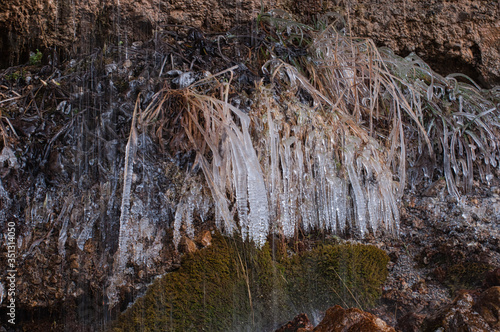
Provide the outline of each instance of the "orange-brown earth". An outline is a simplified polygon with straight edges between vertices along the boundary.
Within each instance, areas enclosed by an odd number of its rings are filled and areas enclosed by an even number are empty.
[[[260,13],[278,8],[294,14],[301,21],[314,22],[323,14],[339,14],[349,19],[351,28],[355,35],[371,37],[379,46],[388,46],[401,56],[414,52],[443,73],[461,72],[470,76],[484,85],[498,85],[500,80],[500,4],[496,1],[474,0],[445,1],[441,0],[424,1],[412,0],[343,0],[324,1],[320,0],[254,0],[208,1],[192,0],[188,1],[128,0],[77,0],[73,1],[41,0],[13,0],[0,2],[0,65],[4,67],[27,61],[30,51],[51,49],[62,55],[90,52],[96,47],[117,43],[128,43],[151,38],[155,32],[168,31],[171,26],[179,25],[200,28],[206,32],[220,32],[249,21]]]

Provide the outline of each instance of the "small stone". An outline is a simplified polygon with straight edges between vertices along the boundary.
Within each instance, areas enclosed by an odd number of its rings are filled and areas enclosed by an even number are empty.
[[[387,325],[384,321],[372,314],[361,310],[357,308],[343,309],[341,306],[337,305],[335,307],[331,307],[326,311],[324,319],[320,323],[314,330],[316,332],[343,331],[375,332],[395,332],[395,329]]]
[[[210,231],[206,230],[204,231],[202,231],[196,238],[196,243],[203,247],[207,247],[211,245],[212,238],[211,233]]]
[[[123,67],[127,69],[131,67],[132,65],[132,64],[131,60],[128,59],[124,61],[123,66]]]
[[[313,331],[313,325],[311,324],[307,314],[303,313],[298,315],[297,315],[294,319],[281,327],[274,332],[302,332]]]
[[[132,47],[136,49],[138,49],[142,48],[143,44],[143,42],[141,41],[136,41],[132,43]]]
[[[72,259],[70,256],[70,268],[73,269],[78,269],[80,267],[77,257]],[[72,255],[72,257],[75,256],[77,255]]]
[[[194,241],[185,236],[184,235],[179,244],[179,248],[181,252],[186,253],[192,253],[196,251],[197,249],[197,247]]]

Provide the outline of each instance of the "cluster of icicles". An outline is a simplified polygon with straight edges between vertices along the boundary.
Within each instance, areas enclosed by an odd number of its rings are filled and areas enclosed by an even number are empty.
[[[468,168],[463,173],[456,167],[463,158],[463,151],[455,146],[464,146],[473,152],[476,143],[484,156],[499,156],[497,145],[481,144],[481,138],[496,137],[486,123],[498,123],[498,107],[483,98],[479,89],[458,83],[454,77],[440,77],[418,59],[397,57],[387,50],[378,50],[370,39],[355,39],[328,28],[315,37],[306,66],[311,82],[293,66],[277,59],[269,61],[263,68],[272,81],[270,85],[258,84],[252,97],[252,108],[237,108],[229,99],[233,68],[193,83],[176,93],[182,96],[184,107],[180,110],[169,109],[169,89],[158,92],[146,109],[142,110],[137,103],[126,153],[120,227],[119,247],[115,257],[115,279],[108,290],[112,296],[130,257],[129,248],[134,239],[133,223],[129,214],[134,160],[139,128],[146,134],[157,136],[172,118],[181,119],[181,133],[174,141],[181,141],[184,149],[196,152],[195,164],[188,173],[174,217],[174,245],[178,245],[182,236],[194,237],[194,220],[205,221],[214,214],[217,228],[227,234],[239,233],[259,247],[263,246],[269,234],[278,234],[290,238],[302,231],[318,230],[365,235],[369,233],[397,234],[399,229],[398,202],[405,186],[407,162],[412,170],[418,168],[417,160],[427,144],[430,156],[435,158],[431,142],[442,142],[444,172],[450,193],[459,197],[456,186],[473,181],[472,163],[460,163]],[[406,149],[404,129],[413,132],[419,143],[418,151]],[[225,82],[218,81],[214,76],[231,74]],[[200,168],[205,182],[194,181]],[[462,124],[462,118],[483,120]],[[455,105],[458,112],[450,115],[447,109]],[[485,169],[494,164],[487,159]],[[208,201],[205,188],[212,194]],[[205,86],[203,93],[196,87]],[[456,95],[460,103],[456,106]]]
[[[393,143],[391,153],[361,127],[348,111],[349,105],[365,104],[370,100],[366,113],[373,113],[379,93],[377,89],[362,87],[354,82],[355,71],[348,62],[357,57],[349,43],[335,56],[325,49],[326,44],[319,40],[324,65],[328,61],[336,62],[337,68],[349,68],[325,72],[324,84],[333,83],[326,90],[330,95],[323,94],[309,83],[294,67],[279,61],[271,61],[265,68],[285,91],[278,95],[272,86],[258,85],[252,110],[244,111],[232,105],[228,98],[231,81],[219,84],[219,96],[200,94],[192,85],[184,90],[185,108],[182,115],[186,138],[197,153],[195,164],[201,169],[212,197],[217,228],[227,234],[240,233],[244,239],[249,239],[261,248],[270,233],[279,234],[288,238],[293,237],[300,230],[307,231],[318,229],[339,233],[347,231],[363,236],[368,232],[382,231],[391,234],[398,233],[399,216],[397,203],[404,180],[404,157],[398,159],[397,155],[404,156],[404,146],[401,141],[401,122],[396,122],[389,138]],[[135,114],[127,149],[118,256],[115,262],[118,271],[124,267],[128,258],[127,247],[132,240],[128,214],[133,163],[132,155],[137,143],[136,117],[142,129],[155,122],[162,112],[170,112],[164,103],[166,91],[160,91],[146,109]],[[206,213],[206,200],[201,198],[203,187],[194,182],[185,188],[176,210],[174,221],[174,244],[178,245],[182,235],[194,236],[193,221],[197,215],[203,220]],[[299,88],[313,100],[309,102],[300,101]],[[394,181],[393,169],[400,169],[400,181]],[[365,68],[373,68],[373,63],[366,63]]]
[[[388,234],[397,234],[399,226],[398,196],[401,192],[400,183],[394,181],[384,149],[376,140],[366,134],[352,121],[345,121],[347,115],[328,109],[320,111],[318,105],[308,105],[294,98],[295,89],[291,86],[289,93],[280,97],[289,100],[279,104],[273,91],[261,86],[257,108],[248,114],[235,107],[223,98],[218,99],[189,92],[192,106],[188,112],[191,119],[195,119],[197,132],[203,137],[202,143],[193,138],[194,133],[187,133],[198,152],[197,160],[212,194],[215,207],[215,220],[217,228],[229,234],[240,231],[243,238],[253,241],[260,247],[265,243],[269,233],[279,234],[291,239],[300,230],[307,232],[314,229],[326,230],[335,233],[342,233],[348,230],[363,236],[368,232],[376,233],[379,229]],[[187,190],[178,206],[174,226],[174,243],[178,244],[182,234],[181,230],[183,223],[188,236],[193,234],[193,217],[200,209],[197,202],[204,202],[199,197],[202,191],[198,186]],[[209,146],[208,159],[204,146]]]
[[[253,240],[257,246],[262,246],[270,232],[290,238],[300,229],[307,231],[318,229],[341,233],[348,229],[357,231],[362,235],[369,231],[375,232],[382,226],[387,233],[396,233],[398,229],[397,183],[393,181],[393,176],[380,158],[380,148],[375,140],[364,141],[346,132],[342,145],[337,140],[338,133],[333,133],[326,120],[337,116],[333,113],[320,115],[312,108],[297,102],[294,111],[300,122],[291,126],[284,120],[283,111],[273,100],[270,92],[261,94],[268,106],[262,112],[248,115],[228,103],[197,95],[211,111],[202,130],[205,139],[211,149],[212,157],[211,162],[202,154],[198,154],[198,160],[211,191],[215,205],[216,223],[218,228],[230,234],[240,229],[243,238]],[[187,191],[177,208],[174,226],[174,241],[178,244],[181,234],[180,230],[183,223],[188,233],[192,233],[193,216],[198,210],[200,187]],[[255,132],[259,135],[253,139],[249,132]]]

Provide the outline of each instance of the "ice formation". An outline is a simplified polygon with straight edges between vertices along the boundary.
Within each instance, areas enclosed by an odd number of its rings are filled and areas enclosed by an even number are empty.
[[[273,77],[274,84],[281,85],[281,96],[270,86],[257,85],[253,109],[244,112],[230,103],[228,99],[231,81],[219,84],[219,94],[200,94],[196,88],[201,82],[186,88],[181,93],[185,106],[182,124],[191,149],[197,152],[193,170],[201,170],[210,193],[216,227],[227,234],[241,233],[242,237],[262,246],[271,232],[289,238],[296,236],[299,230],[309,231],[319,229],[333,232],[365,235],[369,232],[397,233],[399,226],[398,200],[404,185],[404,146],[401,121],[395,120],[389,138],[391,143],[386,146],[369,134],[366,127],[362,127],[363,119],[359,107],[364,107],[364,113],[375,113],[381,94],[401,96],[401,91],[390,84],[383,88],[359,85],[356,68],[356,53],[349,43],[332,45],[330,39],[318,47],[317,70],[324,80],[321,92],[294,67],[279,60],[271,60],[262,70]],[[205,219],[201,214],[208,215],[208,207],[201,211],[202,186],[186,181],[174,215],[174,244],[178,245],[182,236],[194,237],[194,218]],[[169,97],[160,93],[141,115],[140,120],[144,126],[151,125],[166,106],[162,104]],[[399,115],[402,109],[411,105],[395,103],[389,108]],[[128,193],[125,181],[123,200],[125,204]],[[335,46],[348,48],[343,52],[334,51]],[[304,92],[310,96],[310,101],[303,100]],[[122,208],[122,218],[127,207],[126,203]],[[330,70],[340,64],[341,70]],[[125,231],[120,233],[120,244],[124,243],[121,238]]]
[[[376,140],[366,135],[359,137],[349,125],[331,125],[335,122],[340,122],[339,115],[333,112],[322,112],[293,98],[285,105],[277,103],[270,90],[261,89],[259,109],[246,114],[226,101],[195,94],[190,95],[192,106],[189,117],[196,122],[188,136],[198,152],[196,161],[201,167],[215,206],[215,219],[217,228],[229,234],[240,231],[243,238],[254,241],[257,246],[263,246],[269,233],[280,234],[288,238],[295,236],[300,228],[306,231],[318,229],[341,233],[347,232],[363,234],[381,231],[392,234],[398,231],[399,216],[397,204],[398,196],[398,183],[393,180],[393,174],[388,168],[383,150]],[[175,212],[174,231],[174,244],[178,244],[182,235],[182,225],[187,236],[193,236],[192,225],[201,191],[198,186],[187,185]],[[203,115],[194,114],[198,109]],[[203,137],[199,142],[194,136]]]
[[[321,116],[305,105],[289,103],[288,108],[296,106],[295,112],[302,120],[293,127],[284,121],[278,105],[272,106],[267,103],[267,134],[260,138],[261,143],[257,148],[259,154],[265,156],[262,160],[263,173],[266,174],[266,184],[272,209],[270,214],[274,223],[273,231],[288,237],[294,236],[299,228],[306,230],[319,229],[342,233],[350,229],[357,230],[362,236],[369,231],[377,232],[382,225],[386,233],[397,233],[399,218],[397,204],[397,189],[391,173],[380,159],[378,143],[372,140],[363,141],[359,138],[347,133],[343,138],[343,142],[337,142],[336,133],[332,128],[322,127],[321,121],[317,121]]]

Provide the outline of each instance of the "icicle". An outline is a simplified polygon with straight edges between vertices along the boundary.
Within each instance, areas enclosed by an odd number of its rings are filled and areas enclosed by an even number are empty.
[[[380,218],[381,212],[381,198],[379,195],[379,191],[376,185],[370,183],[367,188],[368,204],[368,210],[370,218],[370,224],[374,233],[376,233],[378,226]]]
[[[131,188],[133,176],[133,169],[136,151],[137,149],[137,140],[138,138],[136,126],[137,111],[139,106],[140,99],[138,97],[132,117],[131,127],[129,137],[126,148],[125,153],[124,181],[122,197],[120,221],[119,240],[118,248],[116,255],[115,261],[118,265],[115,265],[116,272],[120,271],[125,267],[128,256],[128,246],[132,231],[132,229],[129,225],[130,222],[129,217]]]
[[[248,180],[246,166],[246,161],[239,146],[238,147],[239,142],[235,135],[229,135],[232,147],[231,154],[232,158],[233,180],[235,190],[238,215],[243,239],[247,240],[249,233],[249,225],[248,214],[249,210],[248,205]]]
[[[450,149],[448,143],[448,134],[447,127],[443,119],[443,124],[444,132],[442,140],[443,152],[443,164],[444,172],[448,190],[451,195],[455,196],[456,200],[460,202],[460,195],[453,179],[452,180],[452,175],[450,157]]]
[[[364,194],[356,171],[354,167],[355,163],[354,158],[354,154],[357,146],[354,142],[354,138],[350,138],[350,142],[346,146],[344,154],[345,156],[345,165],[348,172],[350,182],[353,189],[355,198],[356,206],[356,210],[357,224],[360,230],[361,235],[364,236],[367,230],[366,207],[366,203]]]
[[[181,239],[180,229],[182,225],[182,220],[184,216],[185,206],[182,202],[179,202],[176,209],[174,220],[173,242],[175,249],[176,247],[177,249]]]
[[[92,203],[88,203],[92,206],[85,206],[84,211],[84,215],[83,226],[81,229],[77,239],[77,245],[81,251],[82,249],[83,251],[85,242],[92,237],[92,233],[95,222],[99,219],[99,210],[97,205]]]
[[[293,167],[291,159],[291,155],[290,146],[295,143],[296,139],[295,137],[290,137],[283,142],[283,148],[281,151],[281,161],[283,176],[283,196],[281,202],[282,213],[281,224],[282,229],[284,236],[288,238],[293,236],[295,231],[295,224],[294,219],[292,215],[294,214],[293,207],[292,198],[290,193],[293,189],[294,184],[293,182],[291,168]]]
[[[270,179],[268,179],[268,183],[270,183],[270,217],[277,221],[281,216],[278,210],[279,206],[278,202],[279,198],[279,194],[278,189],[280,185],[280,179],[278,170],[279,168],[278,149],[279,133],[277,129],[272,116],[271,109],[268,104],[267,118],[268,122],[269,134],[269,143],[268,145],[270,149]]]
[[[265,243],[269,229],[269,215],[267,195],[267,190],[265,186],[259,162],[256,155],[255,151],[252,146],[250,136],[247,127],[243,127],[244,142],[244,146],[246,154],[248,177],[248,195],[250,211],[249,220],[251,220],[250,231],[250,236],[260,248]]]
[[[339,230],[345,230],[347,226],[347,187],[344,180],[337,177],[333,178],[334,201],[334,205],[336,210],[337,219],[339,226]]]
[[[224,229],[227,234],[233,235],[235,228],[234,221],[232,220],[228,205],[228,201],[224,193],[222,193],[218,185],[220,183],[220,179],[218,177],[218,172],[213,172],[217,170],[215,167],[211,170],[209,167],[208,163],[204,157],[200,155],[198,155],[200,162],[201,167],[205,176],[205,178],[214,198],[216,217],[216,226],[220,229]]]

